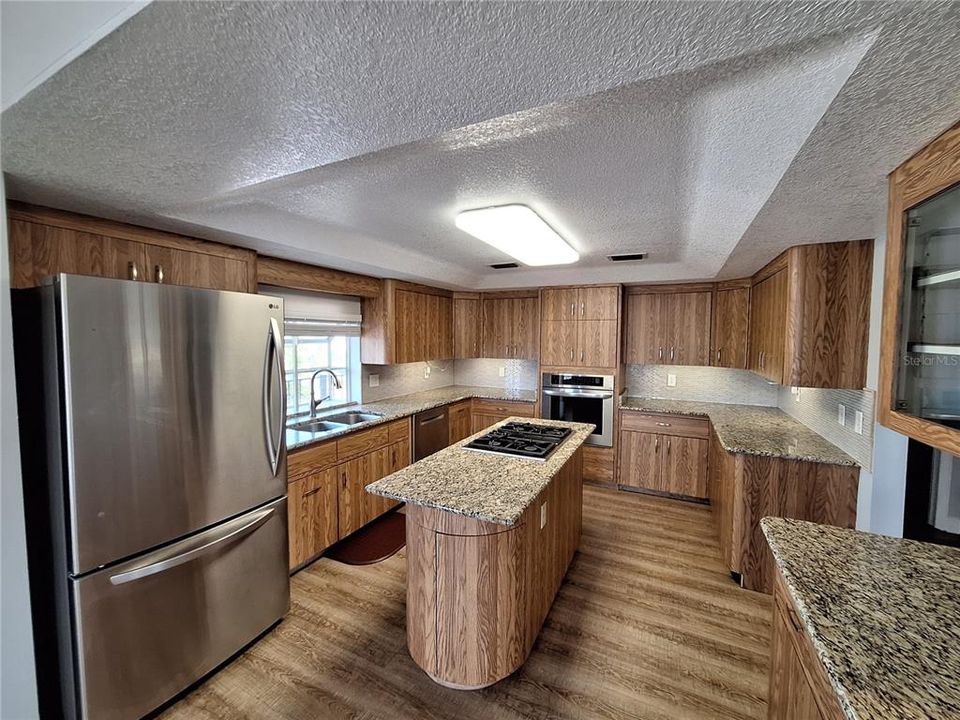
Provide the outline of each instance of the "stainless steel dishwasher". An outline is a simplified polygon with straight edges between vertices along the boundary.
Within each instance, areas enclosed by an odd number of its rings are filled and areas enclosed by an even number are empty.
[[[414,462],[422,459],[448,446],[449,442],[448,419],[447,406],[422,412],[414,416]]]

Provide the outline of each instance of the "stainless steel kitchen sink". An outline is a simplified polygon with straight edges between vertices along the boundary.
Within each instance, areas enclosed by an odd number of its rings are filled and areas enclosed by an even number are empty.
[[[347,425],[354,425],[379,419],[383,416],[380,414],[351,411],[333,415],[326,416],[324,420],[331,422]]]
[[[325,418],[321,419],[317,418],[292,424],[288,426],[291,429],[304,432],[319,433],[330,432],[343,429],[349,427],[351,423],[333,422]]]

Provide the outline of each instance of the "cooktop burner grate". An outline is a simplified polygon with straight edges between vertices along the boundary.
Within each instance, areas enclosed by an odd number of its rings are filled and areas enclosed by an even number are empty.
[[[510,422],[472,441],[464,446],[470,450],[528,458],[538,460],[545,460],[572,431],[567,428],[530,423]]]

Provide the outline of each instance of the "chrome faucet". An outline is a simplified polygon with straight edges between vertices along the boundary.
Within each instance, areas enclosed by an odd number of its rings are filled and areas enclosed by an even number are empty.
[[[342,386],[336,374],[330,368],[323,368],[313,373],[310,383],[311,383],[310,391],[311,395],[310,402],[310,414],[311,418],[316,417],[317,407],[330,397],[330,394],[317,401],[315,397],[315,381],[318,375],[322,373],[329,373],[333,379],[334,385],[336,389],[341,389]]]

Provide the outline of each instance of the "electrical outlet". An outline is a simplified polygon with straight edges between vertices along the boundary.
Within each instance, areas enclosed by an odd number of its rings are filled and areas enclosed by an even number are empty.
[[[793,394],[795,395],[798,393],[799,389],[799,388],[795,386],[791,386],[790,390],[792,395]]]
[[[677,379],[675,374],[668,373],[667,378],[667,387],[676,387],[677,383]]]
[[[792,392],[794,393],[796,402],[800,402],[801,400],[801,388],[799,387],[794,387],[796,388],[792,388]]]
[[[841,425],[845,425],[845,421],[846,409],[843,404],[838,404],[838,409],[837,422]]]
[[[379,374],[370,374],[368,379],[369,387],[373,388],[379,386],[380,382]]]
[[[540,528],[542,529],[546,526],[547,520],[547,503],[542,503],[540,510]]]
[[[506,370],[505,366],[500,366],[499,369],[499,377],[505,377],[505,370]]]
[[[863,412],[859,410],[855,411],[854,427],[854,431],[858,434],[863,434],[863,418],[864,420]]]
[[[425,365],[424,372],[424,378],[427,379],[429,378],[431,373],[431,369],[429,365]]]

